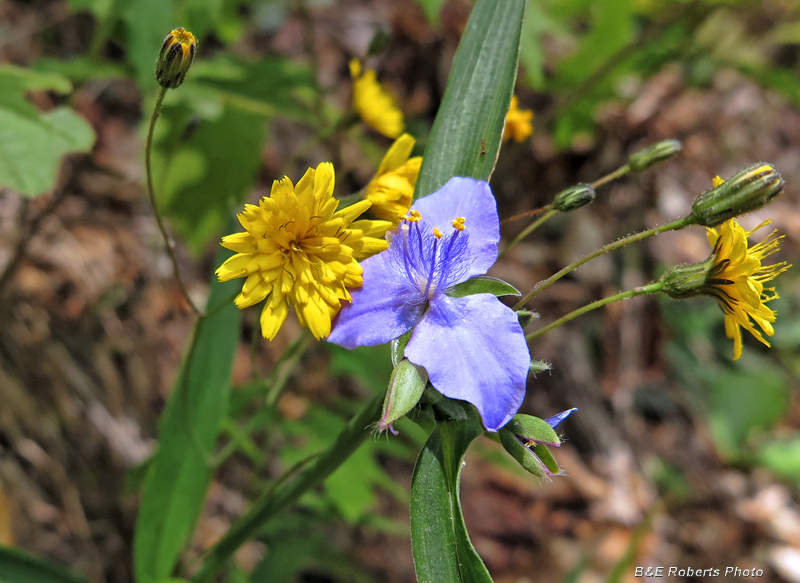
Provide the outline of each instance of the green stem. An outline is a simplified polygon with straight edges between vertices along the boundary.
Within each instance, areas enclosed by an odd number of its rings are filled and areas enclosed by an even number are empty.
[[[595,309],[606,305],[613,302],[651,293],[657,293],[663,289],[663,283],[657,282],[643,287],[639,287],[593,302],[562,317],[541,329],[526,335],[526,340],[532,340],[561,325],[577,317]]]
[[[539,293],[567,274],[589,261],[606,253],[628,244],[639,241],[660,233],[669,231],[678,230],[695,223],[695,218],[691,215],[639,233],[637,233],[608,244],[594,252],[576,261],[565,267],[547,279],[538,284],[513,307],[514,310],[519,310]]]
[[[361,444],[371,432],[370,426],[379,418],[384,395],[380,395],[368,403],[345,427],[331,446],[326,450],[309,466],[288,483],[273,491],[266,493],[255,502],[247,514],[235,522],[226,534],[208,552],[200,569],[190,580],[194,583],[206,583],[212,581],[242,544],[257,535],[268,521],[284,508],[299,499],[301,495],[321,482],[336,470]]]
[[[546,221],[559,212],[559,211],[551,209],[545,213],[521,232],[498,254],[498,259],[502,257],[510,249],[526,237]]]
[[[627,174],[630,172],[630,167],[626,164],[610,173],[591,183],[592,188],[595,189]]]
[[[174,278],[177,282],[182,293],[185,297],[194,313],[199,316],[203,314],[193,302],[181,277],[171,241],[157,204],[153,182],[151,158],[155,125],[160,113],[161,108],[167,89],[166,87],[161,87],[157,99],[151,118],[147,137],[145,153],[145,160],[148,192],[151,204],[159,230],[165,243],[166,250],[172,265]]]

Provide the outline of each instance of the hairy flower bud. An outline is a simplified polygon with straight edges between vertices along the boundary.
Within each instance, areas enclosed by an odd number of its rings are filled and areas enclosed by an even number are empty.
[[[770,163],[760,162],[742,170],[729,179],[712,189],[698,196],[692,203],[692,215],[698,224],[708,227],[715,227],[734,217],[759,209],[768,203],[781,192],[785,183],[782,177]]]
[[[181,27],[173,30],[165,37],[157,62],[155,75],[159,84],[166,88],[176,88],[182,84],[193,61],[197,48],[197,41],[193,34]]]
[[[713,277],[715,260],[713,256],[704,262],[695,264],[675,266],[669,269],[660,280],[663,285],[663,292],[673,299],[683,299],[700,295],[714,295],[714,288],[706,282]]]
[[[631,154],[628,160],[628,165],[631,170],[635,172],[640,172],[650,167],[659,162],[664,161],[674,156],[680,152],[682,148],[681,141],[674,139],[668,139],[656,143],[642,149]]]
[[[555,197],[551,207],[553,209],[562,212],[570,212],[589,204],[595,200],[596,194],[591,185],[587,184],[579,184],[561,191]]]

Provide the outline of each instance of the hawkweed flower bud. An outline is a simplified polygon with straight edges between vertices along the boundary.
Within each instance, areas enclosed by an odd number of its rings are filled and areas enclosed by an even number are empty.
[[[759,209],[768,203],[781,192],[785,183],[782,177],[771,164],[760,162],[742,170],[726,181],[715,181],[716,187],[696,197],[692,204],[692,216],[698,224],[708,227],[715,227],[734,217]]]
[[[399,419],[404,416],[416,406],[422,395],[428,381],[428,373],[424,368],[412,363],[407,359],[403,358],[395,367],[391,375],[383,406],[381,417],[376,428],[381,432],[387,429],[395,433],[392,424]]]
[[[596,194],[591,185],[587,184],[579,184],[559,192],[555,197],[551,207],[553,209],[562,212],[570,212],[589,204],[595,200]]]
[[[681,141],[674,139],[669,139],[658,142],[633,153],[629,157],[627,165],[632,171],[637,172],[643,171],[657,163],[664,161],[674,156],[680,152],[682,148]]]
[[[519,414],[514,416],[511,421],[499,431],[499,437],[502,445],[526,471],[541,478],[549,479],[551,475],[560,475],[562,472],[546,446],[560,446],[561,440],[553,429],[573,411],[578,410],[573,408],[562,412],[546,420],[531,416]]]
[[[176,88],[182,84],[193,61],[197,48],[197,41],[193,34],[180,27],[171,31],[165,38],[156,64],[156,78],[159,84],[166,88]]]

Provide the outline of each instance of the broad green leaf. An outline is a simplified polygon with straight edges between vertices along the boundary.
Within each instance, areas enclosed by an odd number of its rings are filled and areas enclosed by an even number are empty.
[[[444,4],[444,0],[418,0],[418,2],[429,23],[434,27],[438,26],[440,21],[439,16],[442,8]]]
[[[39,112],[25,97],[26,91],[41,90],[50,90],[60,93],[67,93],[72,90],[68,79],[56,74],[38,72],[11,66],[0,66],[0,187],[8,187],[30,196],[46,193],[54,188],[61,160],[66,153],[88,151],[94,142],[94,132],[87,122],[68,107],[58,107],[46,112]]]
[[[0,546],[0,583],[86,583],[86,580],[71,573],[67,570],[50,562],[21,551],[15,548]]]
[[[192,532],[201,509],[212,474],[210,462],[223,417],[227,410],[233,361],[238,343],[240,313],[231,300],[241,281],[219,283],[213,277],[206,315],[198,319],[192,341],[161,420],[159,447],[151,463],[145,482],[134,542],[134,565],[137,582],[150,583],[169,576],[172,572],[180,550]],[[231,252],[221,249],[216,264],[220,264]]]
[[[456,285],[449,289],[446,293],[449,297],[459,298],[474,294],[489,293],[499,297],[509,295],[520,295],[520,292],[510,284],[500,279],[489,276],[477,276]]]
[[[503,125],[510,103],[517,72],[521,29],[527,0],[479,0],[473,10],[455,56],[442,103],[433,126],[416,186],[414,197],[426,196],[436,191],[454,176],[464,176],[485,180],[491,176],[499,151]]]
[[[136,0],[126,2],[122,14],[127,40],[127,58],[136,71],[136,75],[140,85],[145,90],[152,90],[157,86],[155,78],[155,66],[164,38],[172,29],[182,26],[188,30],[199,34],[197,30],[193,30],[191,23],[185,21],[179,22],[174,0]]]
[[[800,437],[795,436],[792,440],[784,441],[774,441],[766,444],[761,447],[758,454],[758,458],[760,463],[768,468],[777,476],[783,479],[791,481],[796,485],[800,485]]]
[[[166,161],[163,153],[159,162],[162,172],[156,174],[156,180],[158,197],[165,201],[164,213],[194,250],[199,251],[212,237],[217,235],[230,216],[232,209],[239,206],[254,183],[261,160],[260,151],[265,138],[266,124],[264,117],[254,114],[226,108],[217,121],[201,121],[197,130]],[[171,131],[181,131],[180,127]]]
[[[468,406],[469,419],[465,421],[440,423],[432,433],[417,459],[411,485],[411,516],[412,548],[418,583],[491,583],[492,579],[469,539],[461,510],[459,492],[462,461],[469,444],[484,432],[481,423],[473,409]]]

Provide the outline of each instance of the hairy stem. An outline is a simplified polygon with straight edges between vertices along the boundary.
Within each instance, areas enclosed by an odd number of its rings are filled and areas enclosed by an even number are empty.
[[[161,87],[157,99],[151,118],[147,137],[145,153],[145,160],[148,192],[151,204],[159,230],[165,243],[166,250],[172,266],[174,277],[178,284],[181,291],[195,314],[200,316],[202,313],[193,302],[181,277],[174,251],[173,246],[157,204],[153,182],[151,158],[155,125],[160,113],[161,108],[167,89],[166,87]]]
[[[575,318],[595,309],[616,301],[631,298],[641,295],[660,292],[663,287],[663,283],[658,282],[642,287],[638,287],[591,303],[569,313],[548,325],[527,335],[526,339],[531,340],[539,337],[549,331]]]

